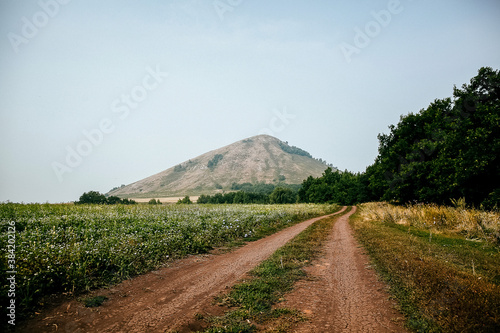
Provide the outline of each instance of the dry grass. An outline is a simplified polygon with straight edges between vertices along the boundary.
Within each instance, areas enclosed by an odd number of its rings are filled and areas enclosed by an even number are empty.
[[[370,203],[364,205],[363,214],[363,218],[370,220],[376,220],[391,223],[395,223],[430,231],[434,233],[455,234],[464,235],[466,239],[477,240],[486,240],[495,243],[500,244],[500,213],[484,211],[473,209],[466,209],[463,201],[456,202],[456,207],[449,207],[430,204],[425,205],[421,204],[408,206],[395,206],[385,203]]]
[[[431,205],[419,205],[404,207],[398,207],[382,203],[371,203],[362,205],[351,221],[357,237],[369,252],[375,267],[389,285],[407,319],[407,327],[419,332],[500,332],[500,247],[498,243],[499,217],[498,213],[491,213],[474,210],[468,210],[463,207],[450,208]]]

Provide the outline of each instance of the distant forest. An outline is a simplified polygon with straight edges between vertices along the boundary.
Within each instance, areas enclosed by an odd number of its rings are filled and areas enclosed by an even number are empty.
[[[346,171],[341,173],[335,172],[328,168],[320,178],[310,177],[303,182],[302,187],[298,192],[299,202],[334,202],[347,205],[370,201],[388,201],[396,203],[405,203],[414,202],[425,203],[450,204],[453,199],[464,198],[468,204],[487,209],[498,208],[500,197],[500,82],[499,71],[488,67],[482,67],[471,81],[460,88],[454,87],[453,98],[437,99],[419,113],[402,116],[398,124],[389,126],[390,134],[379,134],[379,153],[374,164],[368,167],[365,172],[356,174]]]

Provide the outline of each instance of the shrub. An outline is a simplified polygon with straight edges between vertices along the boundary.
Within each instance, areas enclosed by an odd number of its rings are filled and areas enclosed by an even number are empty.
[[[217,154],[208,162],[207,167],[212,170],[216,167],[219,162],[223,159],[223,155],[221,154]]]
[[[177,203],[180,204],[192,204],[192,201],[191,201],[189,196],[187,194],[183,199],[179,199]]]
[[[157,200],[153,198],[154,199],[151,199],[148,203],[148,204],[155,205],[159,204],[160,205],[162,204],[160,200],[159,199]]]
[[[111,196],[107,198],[107,203],[110,204],[118,204],[122,202],[122,201],[119,197],[115,196]]]

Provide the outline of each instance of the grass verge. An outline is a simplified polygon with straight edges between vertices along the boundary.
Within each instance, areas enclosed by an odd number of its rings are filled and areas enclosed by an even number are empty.
[[[421,332],[500,332],[500,247],[493,242],[466,239],[466,236],[455,233],[447,233],[445,229],[439,231],[417,227],[403,221],[375,218],[367,211],[373,211],[373,207],[369,204],[361,206],[357,213],[352,216],[351,221],[356,236],[369,252],[377,270],[390,286],[392,294],[397,298],[402,312],[406,315],[408,328]]]
[[[298,311],[293,309],[273,308],[273,305],[283,300],[284,294],[292,290],[295,282],[305,276],[304,268],[313,259],[317,257],[337,218],[348,212],[349,208],[343,214],[320,220],[314,223],[288,243],[279,249],[268,259],[264,261],[249,273],[250,278],[232,287],[229,293],[219,297],[217,301],[220,306],[229,306],[229,311],[220,316],[204,318],[209,327],[202,332],[206,333],[225,332],[254,332],[263,327],[273,327],[273,332],[287,332],[291,326],[305,319]]]

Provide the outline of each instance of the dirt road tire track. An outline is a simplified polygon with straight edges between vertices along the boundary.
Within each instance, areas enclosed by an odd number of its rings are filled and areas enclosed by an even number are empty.
[[[220,255],[195,256],[179,261],[172,267],[164,268],[124,282],[108,290],[102,290],[96,293],[110,298],[101,306],[94,309],[86,308],[74,300],[65,303],[51,310],[43,312],[34,319],[17,327],[19,332],[127,332],[164,332],[184,325],[197,313],[202,311],[203,307],[211,302],[213,297],[242,278],[245,274],[313,223],[327,216],[323,216],[299,223],[270,236],[248,244],[232,252]],[[340,211],[329,216],[342,213],[346,207]]]
[[[342,216],[337,220],[326,244],[322,256],[316,260],[306,269],[309,279],[298,282],[294,291],[286,297],[287,301],[280,306],[300,309],[310,320],[297,327],[294,332],[407,332],[401,325],[403,319],[402,315],[395,309],[395,302],[389,300],[385,284],[378,280],[375,272],[370,267],[369,259],[352,234],[352,230],[348,222],[350,217],[356,210],[355,206],[349,213]]]

